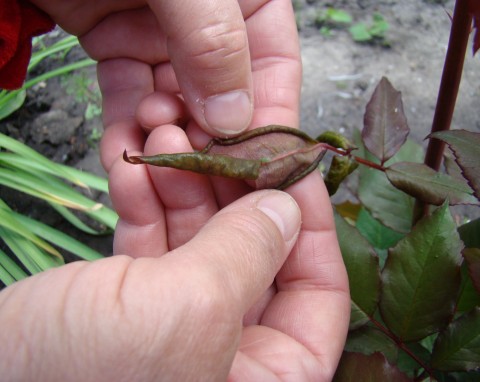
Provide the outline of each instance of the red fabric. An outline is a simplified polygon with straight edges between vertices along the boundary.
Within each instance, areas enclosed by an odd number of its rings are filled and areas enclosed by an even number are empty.
[[[47,32],[53,29],[55,25],[51,18],[42,11],[27,1],[23,0],[0,0],[0,88],[10,90],[18,88],[22,86],[25,79],[28,64],[30,59],[32,46],[31,41],[33,37]]]

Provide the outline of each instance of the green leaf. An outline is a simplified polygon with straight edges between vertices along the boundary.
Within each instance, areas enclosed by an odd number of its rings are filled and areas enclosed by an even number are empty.
[[[412,380],[398,369],[398,368],[390,364],[381,353],[375,353],[369,356],[358,353],[352,353],[344,352],[341,359],[333,380],[335,382],[367,382],[374,381],[403,382],[408,382]]]
[[[464,130],[454,130],[450,131],[442,131],[431,134],[431,137],[439,139],[447,143],[454,154],[458,165],[461,169],[464,176],[472,188],[477,199],[480,199],[480,133],[472,132]]]
[[[463,313],[471,311],[475,307],[480,305],[480,292],[479,294],[473,285],[471,276],[469,274],[467,263],[468,262],[464,261],[461,267],[461,284],[460,289],[459,296],[457,300],[456,313]]]
[[[469,274],[472,280],[473,284],[479,294],[480,292],[480,248],[468,248],[463,251],[463,255],[468,267]]]
[[[390,363],[395,363],[399,353],[399,349],[395,343],[381,331],[375,327],[365,326],[349,332],[344,350],[353,353],[360,353],[366,355],[371,355],[378,352],[382,353],[387,358]]]
[[[0,280],[7,286],[15,282],[28,277],[25,271],[24,271],[4,252],[0,249]]]
[[[467,248],[480,248],[480,218],[469,222],[459,227],[458,231],[462,240]]]
[[[354,41],[359,42],[364,42],[369,41],[372,39],[372,35],[370,33],[366,24],[364,23],[359,23],[352,25],[349,29],[349,31]]]
[[[424,164],[407,162],[401,162],[394,164],[387,168],[385,172],[389,180],[394,186],[410,195],[427,203],[437,205],[441,205],[444,201],[448,199],[451,205],[464,204],[477,204],[477,200],[472,195],[472,190],[462,182],[457,180],[449,175],[437,172]]]
[[[92,261],[104,257],[103,255],[68,235],[60,231],[40,222],[12,211],[12,213],[18,221],[36,235],[60,247],[85,260]]]
[[[380,311],[385,322],[390,330],[403,341],[413,341],[421,339],[443,328],[453,314],[456,299],[460,285],[460,272],[462,243],[456,230],[456,226],[447,206],[443,205],[430,216],[425,217],[414,228],[411,233],[399,242],[390,252],[382,274],[383,287],[380,303]]]
[[[7,229],[0,227],[0,237],[12,251],[15,255],[30,273],[33,274],[55,267],[65,264],[64,263],[63,259],[50,255],[27,239]]]
[[[374,248],[376,253],[379,255],[381,268],[383,268],[387,255],[387,249],[395,245],[404,235],[393,230],[385,226],[380,222],[372,217],[370,213],[365,208],[361,208],[356,222],[356,226],[359,231],[369,242]]]
[[[409,354],[404,350],[399,351],[399,355],[397,360],[396,365],[399,369],[413,379],[419,369],[421,369],[421,366],[416,359],[412,358],[412,353],[415,357],[423,362],[423,364],[429,364],[430,356],[431,353],[421,344],[417,342],[406,344],[404,345],[409,349]]]
[[[364,127],[362,131],[362,137],[365,147],[383,164],[395,154],[405,142],[410,130],[404,113],[401,93],[395,89],[386,77],[382,77],[366,107],[366,111],[364,117]]]
[[[19,235],[30,241],[37,246],[41,248],[50,254],[61,258],[60,254],[57,250],[34,234],[21,223],[15,217],[8,209],[0,208],[0,226],[5,228],[12,232],[14,232]]]
[[[453,322],[438,337],[433,350],[432,359],[432,366],[437,369],[445,371],[467,371],[480,368],[480,308],[477,308]]]
[[[352,306],[350,321],[350,330],[365,324],[376,310],[379,298],[380,286],[379,260],[369,243],[361,235],[354,227],[350,225],[341,217],[335,213],[335,219],[340,247],[349,277],[349,281]]]
[[[0,120],[4,119],[20,108],[23,104],[25,100],[26,96],[26,90],[16,90],[18,91],[8,92],[4,91],[0,92]]]
[[[328,8],[326,12],[327,20],[330,20],[337,23],[342,23],[347,24],[352,22],[352,16],[347,12],[346,11],[332,8]]]
[[[65,166],[61,166],[50,160],[26,145],[4,134],[0,133],[0,147],[10,151],[17,154],[22,157],[28,160],[38,166],[45,168],[44,171],[64,178],[79,186],[83,186],[83,184],[70,174],[64,171]]]
[[[369,33],[373,36],[377,37],[382,38],[384,37],[389,28],[389,24],[388,23],[382,15],[378,13],[374,13],[373,18],[373,23],[369,30]]]
[[[395,188],[388,180],[383,172],[364,166],[360,166],[359,171],[359,199],[372,215],[376,219],[386,226],[396,231],[405,233],[410,231],[413,215],[414,199],[403,192]],[[399,151],[386,165],[406,160],[417,162],[423,162],[423,150],[419,145],[409,140],[408,140]],[[375,160],[373,156],[365,151],[362,156],[366,159],[371,160]],[[360,148],[360,156],[362,151],[362,146],[358,139],[355,140]]]

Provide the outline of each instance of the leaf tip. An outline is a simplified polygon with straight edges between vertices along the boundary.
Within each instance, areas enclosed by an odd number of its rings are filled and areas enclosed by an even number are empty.
[[[126,148],[123,153],[123,158],[125,162],[132,164],[142,164],[143,162],[140,158],[139,156],[131,156],[129,157],[127,153],[127,152]]]

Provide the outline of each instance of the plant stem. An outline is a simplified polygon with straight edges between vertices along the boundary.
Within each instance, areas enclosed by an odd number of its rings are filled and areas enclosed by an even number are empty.
[[[460,84],[472,20],[468,7],[468,0],[456,0],[450,36],[441,80],[436,107],[432,124],[431,133],[450,129],[456,101]],[[442,141],[430,138],[424,163],[438,172],[442,161],[445,144]],[[428,210],[428,205],[417,200],[414,213],[414,223],[427,214]]]
[[[324,143],[323,145],[326,149],[336,153],[342,156],[349,156],[359,163],[368,167],[373,168],[380,171],[385,172],[386,168],[385,167],[381,165],[360,157],[351,155],[351,150],[346,150],[337,148],[328,144]]]
[[[420,367],[424,369],[427,374],[431,377],[433,374],[430,368],[418,357],[398,338],[379,322],[372,317],[370,317],[371,323],[376,327],[394,342],[398,347],[412,358]]]

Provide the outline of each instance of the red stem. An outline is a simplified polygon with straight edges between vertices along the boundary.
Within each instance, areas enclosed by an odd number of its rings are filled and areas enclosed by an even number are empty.
[[[359,163],[364,165],[384,172],[387,169],[381,165],[359,157],[351,155],[350,152],[353,150],[348,150],[340,149],[325,143],[321,143],[323,147],[342,156],[349,156]]]
[[[394,341],[396,345],[412,358],[420,367],[424,369],[427,374],[431,377],[433,373],[429,367],[408,348],[405,344],[386,328],[379,322],[372,317],[370,317],[370,321],[382,332],[387,336],[393,341]]]
[[[432,124],[431,133],[450,129],[456,101],[461,80],[463,67],[467,49],[472,20],[468,7],[468,0],[457,0],[455,5],[450,36],[437,101],[436,107]],[[428,145],[424,163],[438,172],[442,162],[445,144],[441,141],[436,139],[430,139]],[[419,219],[428,212],[428,205],[417,200],[415,208],[415,221]]]

